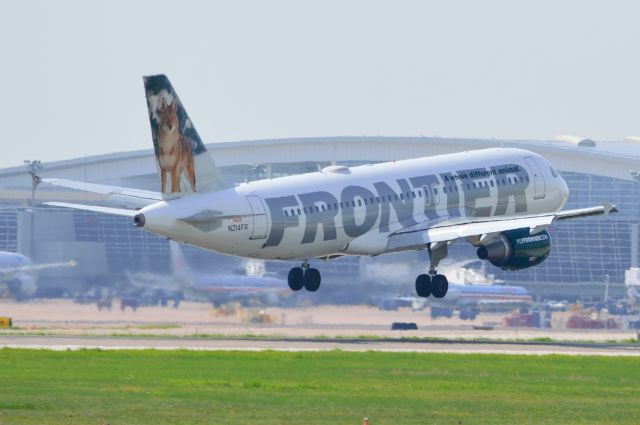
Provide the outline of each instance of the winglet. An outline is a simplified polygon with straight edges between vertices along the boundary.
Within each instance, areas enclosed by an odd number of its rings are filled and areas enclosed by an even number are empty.
[[[615,205],[613,205],[606,201],[604,201],[603,204],[604,215],[606,216],[610,214],[608,213],[614,213],[618,212],[618,210]]]

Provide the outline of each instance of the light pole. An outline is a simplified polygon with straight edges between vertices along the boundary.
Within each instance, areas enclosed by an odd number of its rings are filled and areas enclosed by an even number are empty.
[[[36,188],[41,181],[41,179],[38,175],[37,172],[43,168],[41,161],[37,160],[25,160],[24,163],[32,180],[31,206],[30,217],[29,252],[29,256],[33,256],[34,252],[35,238],[34,231],[35,233],[35,212],[34,208],[35,202],[35,192]]]
[[[37,172],[43,168],[42,162],[38,160],[24,160],[24,163],[28,170],[28,172],[32,179],[32,189],[31,206],[32,211],[35,204],[35,190],[38,185],[41,181],[41,179],[38,175]]]

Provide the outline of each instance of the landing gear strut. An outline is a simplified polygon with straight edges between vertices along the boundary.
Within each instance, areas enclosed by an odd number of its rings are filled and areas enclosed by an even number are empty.
[[[305,260],[301,267],[295,267],[290,270],[288,274],[288,284],[291,290],[298,291],[304,287],[308,292],[314,292],[319,289],[321,282],[321,276],[319,270],[314,268],[310,268],[307,260]]]
[[[445,275],[437,274],[436,268],[440,261],[448,255],[447,243],[437,244],[430,244],[427,249],[429,254],[430,266],[428,274],[421,274],[416,278],[415,285],[417,295],[421,297],[428,297],[432,295],[436,298],[443,298],[446,294],[448,290],[448,281]]]

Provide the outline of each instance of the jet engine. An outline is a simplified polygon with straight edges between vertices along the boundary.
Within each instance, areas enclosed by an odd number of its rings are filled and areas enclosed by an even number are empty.
[[[492,264],[505,270],[519,270],[538,265],[548,257],[551,247],[551,241],[549,233],[545,230],[531,235],[528,228],[503,231],[496,240],[485,246],[480,246],[477,250],[477,257],[483,260],[487,260]]]

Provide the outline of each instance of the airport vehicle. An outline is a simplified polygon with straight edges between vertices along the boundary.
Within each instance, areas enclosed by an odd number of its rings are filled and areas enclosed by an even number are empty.
[[[379,255],[393,252],[427,249],[430,261],[428,272],[420,274],[414,282],[418,296],[441,298],[448,292],[448,279],[437,271],[438,263],[448,255],[448,244],[463,238],[476,247],[478,257],[504,269],[516,270],[534,266],[546,260],[551,248],[551,240],[546,228],[556,221],[618,211],[610,204],[561,212],[569,194],[567,185],[554,168],[540,155],[521,149],[496,148],[355,167],[332,165],[313,173],[249,182],[232,187],[225,183],[166,75],[144,76],[144,82],[152,135],[160,177],[160,193],[56,179],[43,179],[46,183],[96,192],[127,199],[141,210],[55,202],[51,205],[130,216],[137,227],[168,238],[226,254],[252,258],[287,260],[301,260],[302,265],[291,268],[287,282],[292,290],[317,291],[321,282],[320,270],[310,267],[309,260],[334,258],[346,255]]]
[[[428,304],[431,308],[431,317],[439,317],[438,313],[454,308],[459,310],[460,319],[465,320],[473,320],[480,311],[510,311],[516,308],[530,308],[534,300],[525,288],[517,286],[497,285],[474,285],[450,284],[448,290],[447,298],[430,300]]]
[[[38,264],[34,264],[31,259],[21,254],[12,252],[0,251],[0,287],[4,287],[4,291],[0,290],[0,296],[8,297],[11,296],[17,299],[22,299],[33,295],[37,289],[37,272],[41,270],[64,267],[73,267],[76,265],[75,261],[56,263]]]

